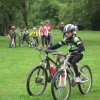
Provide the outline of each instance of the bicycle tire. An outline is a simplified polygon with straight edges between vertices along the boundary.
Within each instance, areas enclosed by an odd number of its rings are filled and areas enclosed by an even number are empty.
[[[19,47],[22,47],[23,46],[23,42],[22,44],[23,40],[22,38],[19,38]]]
[[[32,40],[30,43],[30,47],[33,48],[34,46],[34,44]]]
[[[78,84],[78,88],[79,88],[80,93],[85,94],[89,93],[92,87],[92,73],[90,69],[89,66],[85,65],[81,67],[80,70],[82,72],[84,71],[84,69],[87,69],[88,72],[89,72],[89,76],[90,76],[90,83],[89,83],[89,86],[88,89],[85,91],[85,84],[86,82],[83,83],[82,84]],[[81,76],[81,74],[80,75]],[[87,81],[88,82],[88,81]],[[87,86],[86,87],[87,87]]]
[[[46,69],[43,66],[37,66],[32,69],[29,74],[27,78],[27,84],[26,87],[27,87],[27,91],[28,91],[28,93],[30,96],[38,96],[41,95],[45,90],[47,85],[47,78],[48,78]],[[44,78],[45,80],[43,84],[42,81],[40,83],[39,82],[36,82],[37,79],[37,76],[36,75],[39,73],[40,74],[41,74],[40,71],[42,71],[42,73],[44,74]],[[36,76],[35,78],[35,81],[33,81],[32,86],[33,86],[33,88],[31,88],[31,78],[32,78],[32,74],[33,76]],[[35,92],[40,88],[37,85],[42,86],[43,85],[43,88],[40,91],[38,91],[38,93],[35,93],[32,90],[36,90]],[[37,74],[35,75],[34,73],[36,72],[36,70],[38,70]],[[41,78],[39,78],[39,75],[38,75],[38,81],[39,81],[39,79],[41,79]],[[36,88],[36,85],[38,88]],[[39,71],[39,70],[41,70]],[[41,76],[40,76],[41,77]],[[36,83],[36,84],[35,84]]]
[[[56,73],[55,74],[52,80],[51,85],[51,89],[52,95],[54,99],[55,100],[68,100],[69,97],[71,92],[71,86],[69,76],[67,76],[67,81],[66,81],[68,85],[68,94],[64,94],[67,96],[66,97],[61,99],[60,97],[56,97],[59,95],[56,95],[55,90],[56,88],[56,91],[59,87],[58,85],[57,87],[56,81],[59,75],[62,75],[63,71],[59,70],[61,71],[59,71]],[[67,92],[63,92],[63,94],[65,93]],[[60,93],[61,95],[61,90]],[[58,80],[59,80],[59,79],[58,78]]]
[[[9,48],[15,48],[15,43],[16,42],[12,43],[13,40],[11,39],[9,43]]]

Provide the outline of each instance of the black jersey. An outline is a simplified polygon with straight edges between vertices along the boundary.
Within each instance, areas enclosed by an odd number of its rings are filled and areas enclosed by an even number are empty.
[[[83,43],[80,38],[76,36],[73,36],[69,38],[66,37],[60,42],[48,48],[53,50],[58,48],[64,45],[67,45],[68,47],[69,52],[71,52],[76,51],[80,53],[84,51],[85,49]]]

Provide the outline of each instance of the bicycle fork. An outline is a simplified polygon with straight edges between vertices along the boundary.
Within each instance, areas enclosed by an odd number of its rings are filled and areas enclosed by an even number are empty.
[[[66,87],[66,81],[67,75],[66,68],[64,66],[62,69],[63,73],[64,74],[60,75],[59,87]]]

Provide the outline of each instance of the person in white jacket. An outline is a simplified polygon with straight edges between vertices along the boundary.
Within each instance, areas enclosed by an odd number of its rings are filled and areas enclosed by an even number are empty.
[[[45,26],[43,22],[39,23],[42,25],[39,29],[39,36],[41,36],[42,44],[43,48],[45,46],[47,46],[47,39],[46,41],[48,34],[48,30],[46,26]]]

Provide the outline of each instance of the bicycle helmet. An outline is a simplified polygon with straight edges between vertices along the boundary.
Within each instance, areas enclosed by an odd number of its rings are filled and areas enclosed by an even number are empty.
[[[33,27],[33,30],[36,30],[36,27]]]
[[[66,26],[65,24],[64,31],[63,29],[64,33],[68,32],[72,32],[75,31],[75,28],[73,24],[67,24]]]
[[[11,29],[16,29],[16,27],[15,26],[11,26]]]

